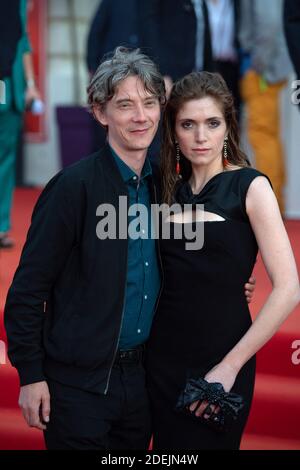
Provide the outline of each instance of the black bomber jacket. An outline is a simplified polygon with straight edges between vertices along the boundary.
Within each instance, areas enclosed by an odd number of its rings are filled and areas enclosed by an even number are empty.
[[[31,224],[16,273],[8,293],[4,315],[8,341],[8,357],[18,371],[21,385],[42,381],[49,377],[66,384],[105,394],[108,389],[111,370],[118,346],[124,302],[127,266],[127,239],[99,239],[96,234],[96,226],[100,219],[96,214],[99,204],[108,203],[115,207],[118,221],[119,195],[127,196],[127,190],[107,145],[104,149],[59,172],[45,187],[34,209]],[[159,202],[159,187],[152,177],[150,186],[152,202]]]

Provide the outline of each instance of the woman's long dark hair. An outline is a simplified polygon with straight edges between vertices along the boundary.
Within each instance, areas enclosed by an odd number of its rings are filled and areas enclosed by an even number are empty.
[[[228,139],[227,144],[227,154],[228,162],[241,167],[251,166],[246,156],[240,148],[240,140],[233,97],[224,80],[219,73],[201,72],[192,72],[176,82],[173,86],[170,96],[165,108],[163,118],[163,124],[162,143],[160,161],[163,189],[163,201],[168,204],[172,203],[176,183],[179,181],[175,171],[176,163],[175,128],[176,116],[182,107],[187,101],[209,97],[215,99],[220,106],[226,122]],[[181,173],[183,180],[189,180],[191,173],[191,164],[181,152],[180,161]]]

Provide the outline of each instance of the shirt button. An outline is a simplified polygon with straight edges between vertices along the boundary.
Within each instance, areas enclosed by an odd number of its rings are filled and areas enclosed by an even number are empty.
[[[146,295],[144,297],[147,301],[148,296]]]
[[[137,178],[137,176],[133,176],[133,180],[136,180]]]
[[[144,265],[149,266],[149,263],[147,262],[144,263],[146,264]]]
[[[141,333],[141,330],[139,329],[138,328],[137,333]]]
[[[145,234],[145,230],[143,229],[142,228],[142,233]]]

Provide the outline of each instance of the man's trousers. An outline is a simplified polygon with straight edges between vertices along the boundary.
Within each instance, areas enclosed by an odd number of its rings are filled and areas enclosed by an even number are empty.
[[[137,450],[148,450],[151,433],[151,423],[148,398],[145,383],[145,372],[142,362],[138,364],[120,364],[113,367],[110,379],[109,391],[106,395],[93,393],[58,383],[52,380],[48,381],[51,400],[50,422],[44,434],[47,449],[100,450],[120,449]]]

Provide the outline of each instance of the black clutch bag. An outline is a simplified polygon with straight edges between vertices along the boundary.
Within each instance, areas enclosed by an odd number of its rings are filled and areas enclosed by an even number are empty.
[[[219,432],[224,432],[229,430],[233,422],[236,421],[244,405],[244,401],[243,397],[235,393],[227,392],[226,393],[221,383],[210,383],[202,378],[190,378],[187,382],[185,388],[181,393],[175,408],[176,410],[184,413],[206,424]],[[200,417],[196,416],[195,417],[194,412],[189,411],[189,405],[198,400],[201,401],[207,401],[209,404]],[[209,407],[213,404],[220,408],[217,413],[212,413]],[[203,418],[204,414],[210,415],[208,418]]]

